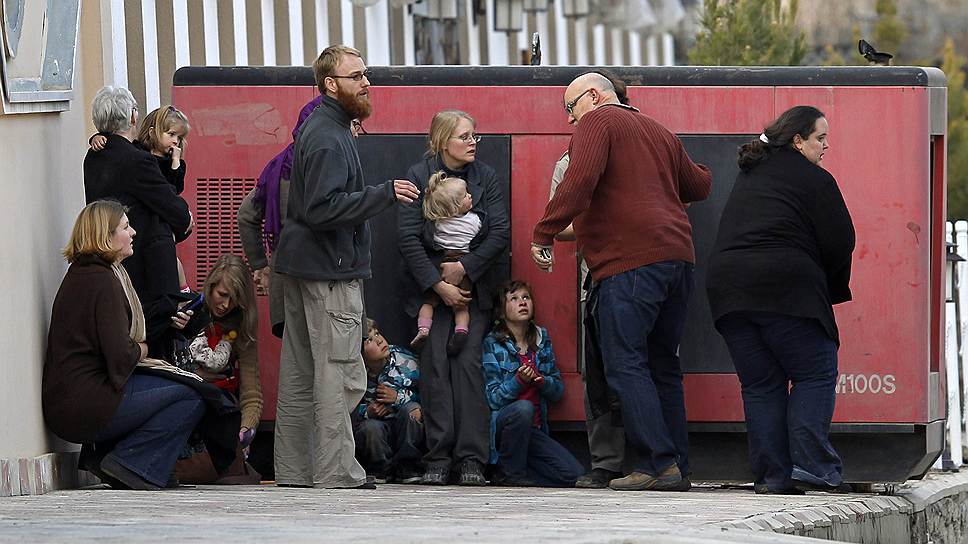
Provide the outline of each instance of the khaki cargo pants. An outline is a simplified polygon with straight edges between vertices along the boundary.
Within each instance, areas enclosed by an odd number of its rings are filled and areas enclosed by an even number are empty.
[[[285,325],[280,365],[274,455],[277,484],[304,485],[331,488],[354,487],[365,483],[365,471],[355,458],[355,445],[350,413],[360,402],[366,387],[366,374],[361,354],[363,305],[362,286],[360,280],[338,281],[312,281],[281,275],[285,285]]]

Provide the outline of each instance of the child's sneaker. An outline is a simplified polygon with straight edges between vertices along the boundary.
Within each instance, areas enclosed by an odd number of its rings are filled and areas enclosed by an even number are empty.
[[[455,331],[448,341],[446,349],[448,355],[453,356],[457,355],[461,352],[467,341],[468,335],[467,331]]]
[[[411,350],[418,354],[419,354],[426,340],[429,336],[429,329],[425,327],[419,327],[416,335],[410,344]]]

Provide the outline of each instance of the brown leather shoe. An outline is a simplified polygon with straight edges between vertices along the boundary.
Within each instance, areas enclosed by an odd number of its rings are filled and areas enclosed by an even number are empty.
[[[676,490],[680,485],[682,478],[677,465],[674,464],[663,471],[657,476],[642,472],[633,472],[627,476],[615,479],[610,482],[609,487],[614,490],[621,491],[666,490]]]

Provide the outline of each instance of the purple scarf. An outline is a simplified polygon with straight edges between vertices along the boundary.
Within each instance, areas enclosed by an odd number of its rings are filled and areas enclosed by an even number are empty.
[[[290,143],[284,150],[268,162],[259,177],[254,196],[254,201],[262,205],[264,212],[264,224],[263,231],[266,248],[271,252],[275,248],[281,228],[282,216],[284,212],[280,210],[280,179],[289,179],[291,174],[293,155],[293,143]],[[321,96],[317,96],[302,108],[292,133],[294,143],[300,127],[321,102]]]

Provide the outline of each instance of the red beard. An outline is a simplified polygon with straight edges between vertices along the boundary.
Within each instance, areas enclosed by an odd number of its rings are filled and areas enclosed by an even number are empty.
[[[370,116],[372,109],[372,105],[367,96],[359,96],[345,92],[341,86],[337,86],[337,95],[336,100],[351,118],[360,120],[362,121]]]

